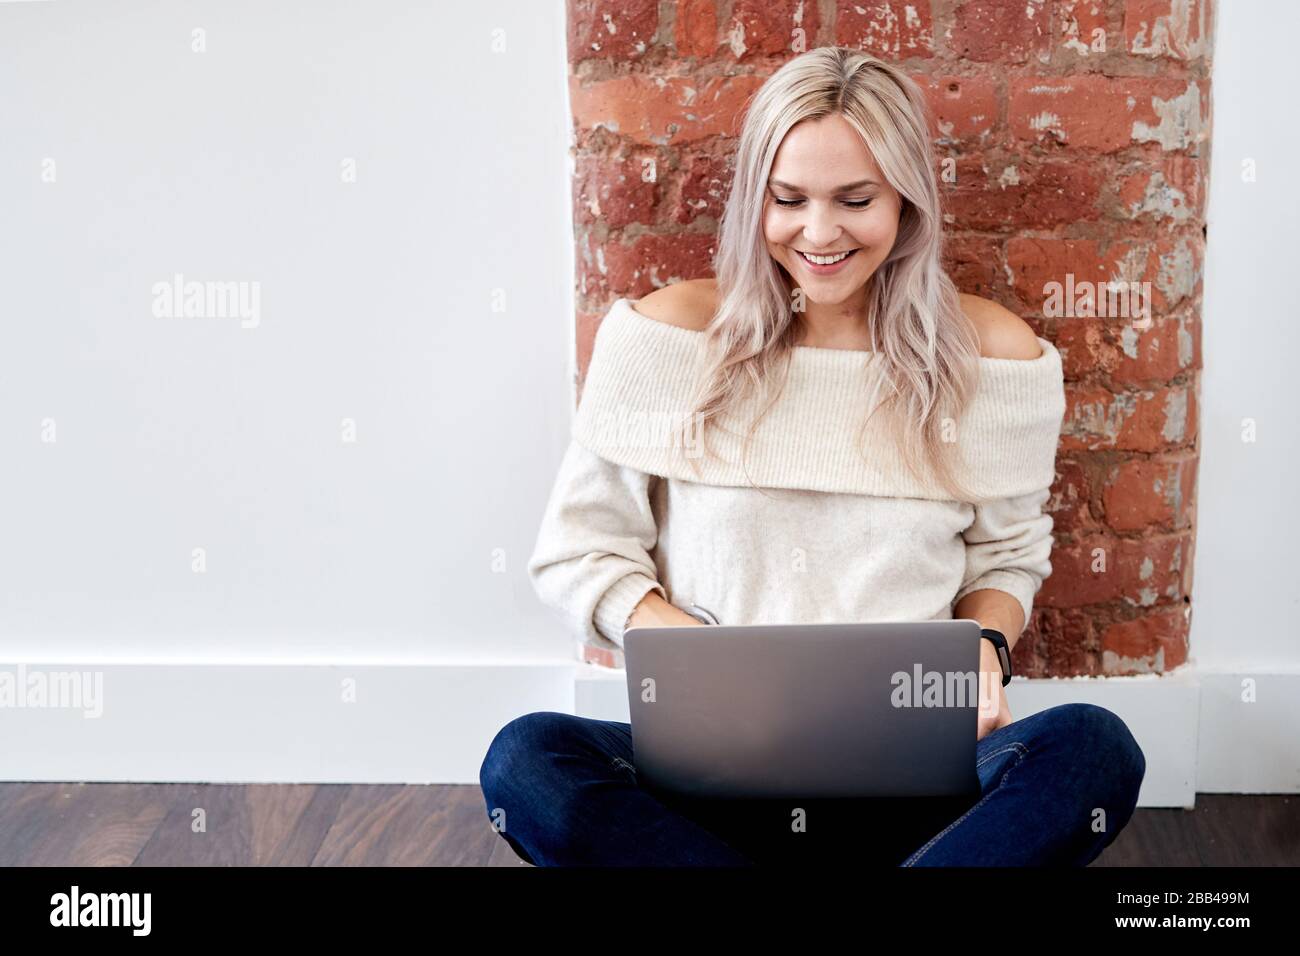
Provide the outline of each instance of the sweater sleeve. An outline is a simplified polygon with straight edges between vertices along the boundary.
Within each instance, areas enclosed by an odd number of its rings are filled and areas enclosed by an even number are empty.
[[[563,459],[548,502],[527,571],[541,602],[564,616],[576,631],[588,640],[601,636],[622,647],[623,629],[630,614],[647,592],[654,590],[667,601],[667,593],[657,579],[657,570],[650,553],[657,543],[658,531],[649,502],[650,474],[606,460],[572,439]]]
[[[983,505],[976,505],[973,523],[961,533],[965,543],[965,570],[962,583],[954,599],[954,605],[969,593],[981,589],[998,589],[1013,595],[1021,604],[1027,625],[1035,595],[1051,572],[1050,554],[1052,546],[1053,517],[1042,510],[1051,492],[1048,487],[1021,495],[1000,498]]]

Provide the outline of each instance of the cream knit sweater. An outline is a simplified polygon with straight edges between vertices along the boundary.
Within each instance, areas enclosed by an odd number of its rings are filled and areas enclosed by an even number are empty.
[[[968,487],[995,500],[983,505],[948,500],[938,486],[916,482],[876,414],[863,438],[869,461],[852,444],[867,409],[868,376],[881,374],[867,351],[796,346],[784,391],[758,427],[742,469],[739,443],[759,406],[752,400],[726,421],[734,436],[709,429],[709,447],[723,457],[698,456],[699,477],[670,445],[669,423],[686,411],[705,333],[651,320],[623,297],[613,304],[598,328],[571,439],[546,507],[528,572],[541,601],[566,617],[576,637],[610,649],[621,648],[624,626],[633,609],[651,588],[681,609],[695,604],[712,612],[721,624],[950,620],[954,603],[971,591],[992,587],[1014,595],[1028,619],[1034,596],[1050,572],[1053,518],[1042,511],[1054,478],[1057,442],[1065,406],[1061,357],[1050,341],[1039,339],[1043,355],[1031,360],[980,358],[980,387],[956,434],[967,469],[960,472]]]

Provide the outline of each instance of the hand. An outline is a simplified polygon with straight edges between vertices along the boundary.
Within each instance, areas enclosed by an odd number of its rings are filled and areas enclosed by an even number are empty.
[[[654,627],[689,626],[707,626],[704,622],[687,613],[680,608],[667,602],[654,591],[648,591],[635,608],[628,621],[627,627],[639,626]]]
[[[977,722],[977,742],[989,733],[1013,722],[1006,699],[1005,690],[1001,683],[1002,673],[996,650],[990,642],[981,638],[980,671],[979,687],[980,701]],[[992,695],[996,696],[995,703]]]

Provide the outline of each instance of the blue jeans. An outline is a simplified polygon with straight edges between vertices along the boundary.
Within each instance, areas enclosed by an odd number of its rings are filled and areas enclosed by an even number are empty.
[[[637,781],[629,724],[547,711],[530,713],[512,720],[496,734],[481,766],[480,779],[490,823],[523,860],[541,866],[693,866],[812,865],[840,862],[911,866],[1087,866],[1110,844],[1131,818],[1145,771],[1145,757],[1124,722],[1110,710],[1088,703],[1068,703],[1016,720],[978,740],[976,759],[981,792],[958,797],[892,798],[750,799],[690,798],[655,790]]]

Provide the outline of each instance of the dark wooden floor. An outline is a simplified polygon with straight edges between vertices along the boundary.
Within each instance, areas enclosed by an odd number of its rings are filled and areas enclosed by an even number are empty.
[[[0,866],[251,865],[527,866],[491,828],[479,787],[464,785],[245,785],[0,783]],[[1129,825],[1093,866],[1147,866],[1300,865],[1300,796],[1200,795],[1195,810],[1138,809]],[[194,809],[206,811],[206,832],[193,832]]]

